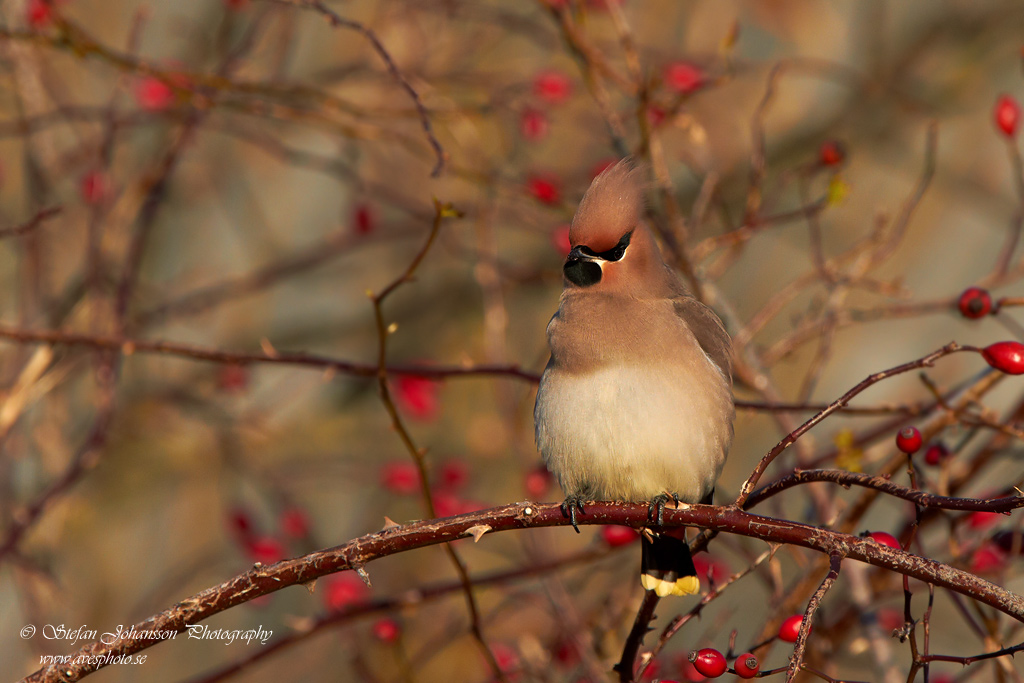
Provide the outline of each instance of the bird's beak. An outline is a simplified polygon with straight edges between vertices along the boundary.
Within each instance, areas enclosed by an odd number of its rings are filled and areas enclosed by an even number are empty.
[[[601,260],[593,256],[585,253],[581,251],[581,246],[573,247],[567,256],[567,262],[586,261],[595,262]]]

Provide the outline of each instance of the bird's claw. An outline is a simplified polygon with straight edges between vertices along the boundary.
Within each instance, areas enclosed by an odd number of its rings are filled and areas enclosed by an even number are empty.
[[[571,524],[577,533],[581,533],[578,526],[576,517],[578,509],[580,514],[586,514],[585,511],[582,498],[575,496],[570,496],[560,505],[563,516],[569,518]]]
[[[648,516],[648,521],[656,520],[658,526],[664,526],[664,510],[667,503],[672,500],[675,508],[679,508],[680,500],[678,494],[674,492],[668,493],[660,494],[652,499],[649,505]]]

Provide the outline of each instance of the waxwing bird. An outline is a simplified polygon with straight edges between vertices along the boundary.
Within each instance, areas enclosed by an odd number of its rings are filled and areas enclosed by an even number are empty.
[[[717,315],[687,292],[676,274],[665,264],[651,232],[643,221],[644,191],[640,170],[625,159],[596,177],[579,205],[569,232],[571,250],[563,267],[564,287],[557,310],[546,329],[552,356],[541,378],[535,406],[535,435],[539,451],[567,497],[562,509],[576,527],[577,510],[585,515],[584,500],[649,501],[651,526],[643,531],[641,585],[661,596],[693,594],[700,586],[686,541],[660,530],[664,506],[669,500],[686,503],[709,502],[733,438],[734,406],[731,388],[731,340]]]

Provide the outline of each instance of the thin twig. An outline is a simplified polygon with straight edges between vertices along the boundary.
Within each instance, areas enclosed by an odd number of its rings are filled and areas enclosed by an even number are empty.
[[[422,247],[416,254],[403,273],[377,293],[371,295],[378,336],[378,387],[381,399],[389,415],[393,427],[412,458],[417,469],[424,503],[429,517],[437,516],[426,463],[425,451],[416,445],[391,396],[387,364],[387,338],[393,330],[384,320],[382,306],[387,297],[403,285],[410,282],[435,241],[444,218],[462,216],[453,207],[435,200],[435,217],[429,234]],[[508,683],[504,672],[484,637],[479,609],[473,591],[473,584],[465,563],[450,544],[445,543],[443,547],[462,583],[470,618],[470,630],[493,673],[501,682]]]
[[[843,557],[840,553],[831,553],[830,558],[830,568],[828,573],[817,590],[812,596],[807,605],[798,633],[786,678],[787,683],[794,681],[802,666],[802,662],[811,628],[813,616],[825,595],[830,589],[838,577]]]
[[[919,507],[963,511],[979,511],[1001,513],[1006,513],[1024,506],[1024,497],[1017,496],[989,499],[979,499],[942,496],[899,485],[884,477],[852,472],[844,470],[823,470],[800,470],[777,480],[753,493],[746,501],[746,507],[751,508],[768,498],[794,486],[812,482],[833,482],[844,487],[859,486],[876,490],[914,503]]]
[[[58,214],[62,211],[62,207],[58,206],[53,206],[39,211],[30,219],[25,223],[18,225],[4,228],[0,228],[0,239],[27,234],[39,227],[42,223]]]
[[[434,133],[428,112],[418,93],[399,69],[389,53],[374,31],[358,21],[342,17],[318,0],[273,0],[282,4],[315,10],[325,16],[333,27],[341,26],[356,31],[369,41],[374,50],[384,62],[390,74],[408,95],[412,101],[418,115],[422,129],[436,157],[436,161],[431,173],[431,177],[439,177],[445,163],[446,155],[441,144]]]
[[[868,376],[825,409],[813,416],[789,434],[764,456],[744,483],[734,505],[742,507],[765,470],[775,458],[805,433],[829,415],[838,410],[860,393],[883,379],[924,367],[932,366],[936,360],[949,354],[970,349],[959,346],[955,341],[919,359]]]

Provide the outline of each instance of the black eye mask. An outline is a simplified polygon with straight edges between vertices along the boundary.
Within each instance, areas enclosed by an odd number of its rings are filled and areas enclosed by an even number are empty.
[[[598,253],[593,251],[588,247],[584,246],[579,247],[580,252],[588,256],[611,262],[615,262],[622,259],[627,248],[630,243],[633,231],[630,231],[621,238],[615,247],[606,251]]]

